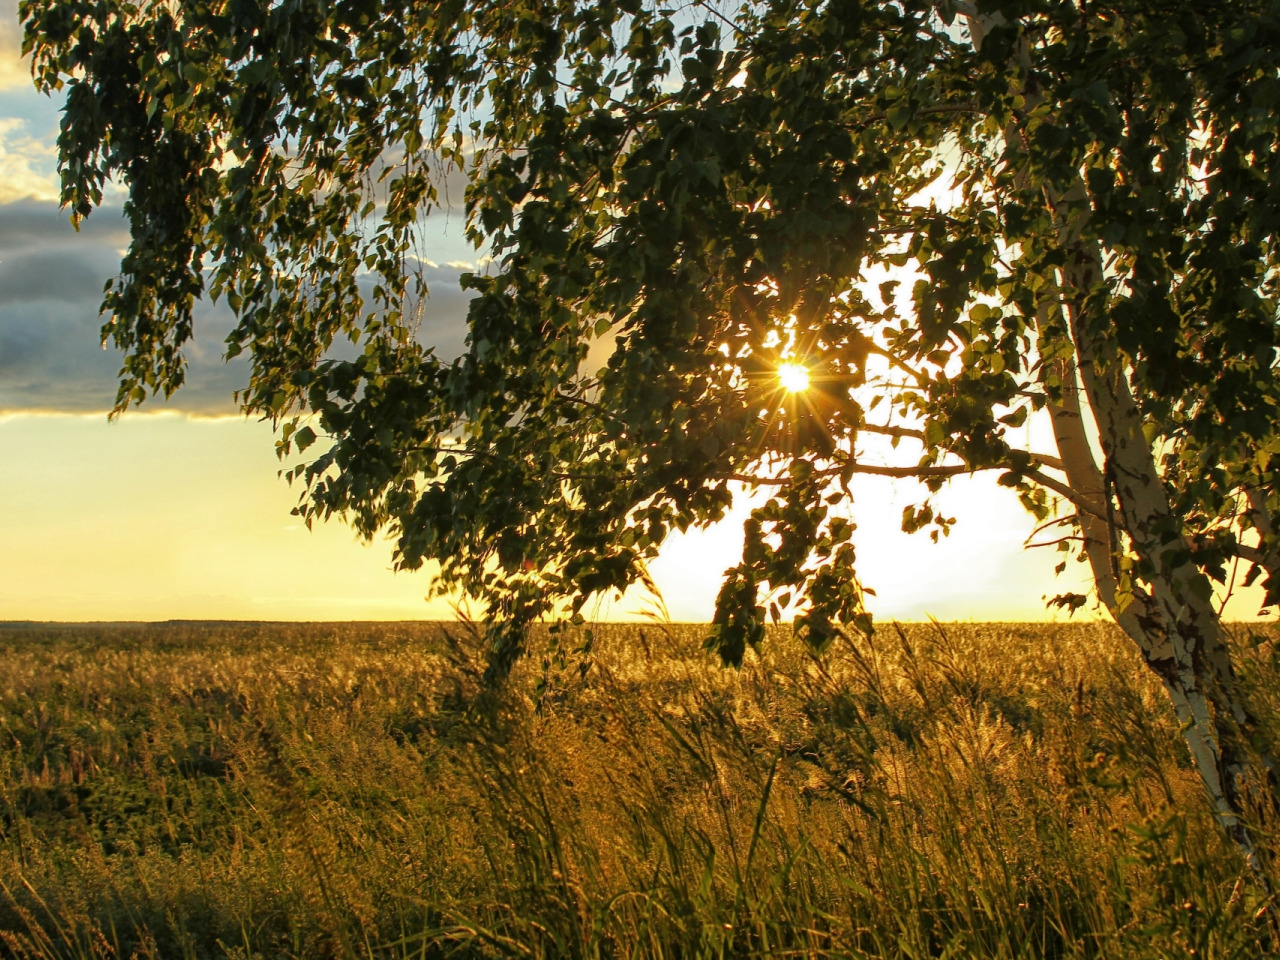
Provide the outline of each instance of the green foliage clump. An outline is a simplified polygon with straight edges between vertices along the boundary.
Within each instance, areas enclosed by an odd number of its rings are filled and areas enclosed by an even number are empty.
[[[696,627],[601,626],[580,671],[520,667],[501,693],[483,685],[484,645],[454,625],[172,626],[4,631],[0,643],[0,957],[60,957],[733,957],[1254,958],[1274,944],[1260,887],[1215,821],[1157,680],[1100,625],[911,626],[832,649],[821,662],[781,634],[739,671],[724,672],[698,649]],[[1240,642],[1244,679],[1270,728],[1279,709],[1274,637]]]

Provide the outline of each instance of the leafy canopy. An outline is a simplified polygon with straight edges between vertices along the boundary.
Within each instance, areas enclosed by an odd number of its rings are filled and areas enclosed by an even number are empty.
[[[1043,518],[1064,486],[1050,457],[1017,448],[1028,413],[1060,399],[1071,343],[1064,306],[1112,344],[1130,376],[1170,495],[1203,569],[1220,574],[1246,525],[1235,498],[1247,486],[1277,509],[1276,285],[1278,4],[1272,0],[1190,3],[993,0],[979,10],[951,0],[750,0],[740,8],[693,2],[678,9],[641,0],[167,0],[23,0],[37,84],[67,91],[60,145],[64,202],[84,217],[113,177],[127,184],[132,243],[105,301],[107,336],[126,353],[119,407],[180,386],[196,298],[224,298],[240,320],[227,349],[253,359],[244,408],[281,422],[281,455],[308,454],[288,475],[305,482],[304,516],[347,515],[364,534],[390,528],[402,567],[440,560],[442,586],[463,588],[488,605],[500,665],[519,652],[523,625],[637,581],[668,533],[724,518],[738,479],[755,478],[773,494],[746,522],[743,556],[719,594],[712,640],[730,661],[759,639],[772,604],[798,603],[797,629],[818,648],[840,627],[868,627],[844,502],[857,472],[923,477],[933,490],[954,473],[993,469]],[[492,262],[463,282],[474,293],[466,354],[443,359],[414,337],[416,319],[431,308],[420,273],[423,216],[448,204],[442,186],[449,169],[465,170],[467,234]],[[1061,280],[1082,240],[1104,251],[1105,275],[1067,304]],[[811,389],[787,394],[776,375],[784,361],[808,367]],[[949,523],[924,503],[903,518],[906,528]],[[333,353],[343,338],[360,345],[354,358]]]

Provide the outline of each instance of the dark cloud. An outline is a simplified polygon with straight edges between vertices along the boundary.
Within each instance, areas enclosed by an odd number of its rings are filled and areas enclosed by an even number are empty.
[[[461,275],[468,272],[480,272],[478,268],[468,265],[436,265],[424,264],[419,268],[428,288],[428,295],[417,312],[417,339],[424,344],[435,348],[437,356],[447,360],[460,355],[464,351],[466,330],[465,318],[472,293],[461,289],[459,283]]]
[[[128,233],[118,211],[99,210],[76,231],[54,204],[24,201],[0,206],[0,413],[28,411],[90,412],[109,410],[114,401],[121,358],[115,349],[101,349],[99,305],[104,283],[118,271],[120,251],[128,242]],[[233,392],[246,384],[249,364],[243,357],[226,364],[222,359],[224,340],[235,322],[226,307],[206,304],[197,311],[196,337],[186,350],[190,364],[185,385],[168,401],[147,401],[147,409],[171,409],[202,415],[234,414]],[[431,294],[419,313],[418,337],[444,358],[452,358],[463,350],[468,297],[458,287],[458,277],[468,267],[422,264]]]
[[[54,300],[65,303],[78,303],[85,300],[100,299],[102,291],[102,271],[90,259],[103,260],[102,256],[70,256],[60,251],[39,251],[32,253],[7,254],[0,262],[0,304],[8,305],[32,301]]]
[[[117,251],[127,245],[129,237],[127,224],[115,210],[99,210],[81,221],[78,230],[71,225],[69,214],[52,203],[28,199],[0,205],[0,257],[7,258],[12,251],[28,251],[41,248],[56,248],[71,245]]]

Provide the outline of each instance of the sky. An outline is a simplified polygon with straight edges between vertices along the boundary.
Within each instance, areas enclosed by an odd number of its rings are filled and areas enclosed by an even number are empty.
[[[290,513],[299,493],[279,478],[270,425],[241,416],[230,398],[248,375],[242,362],[223,363],[220,345],[232,322],[227,311],[206,306],[200,313],[187,384],[169,403],[151,402],[109,422],[120,356],[100,346],[98,306],[103,285],[116,272],[127,237],[115,195],[76,232],[58,205],[54,147],[60,103],[35,93],[20,55],[16,0],[0,0],[0,620],[74,621],[196,619],[309,620],[386,620],[451,618],[456,608],[446,599],[426,600],[430,572],[395,573],[389,542],[361,543],[351,530],[335,520],[309,530]],[[897,527],[917,488],[910,482],[866,477],[856,479],[852,507],[862,580],[876,592],[869,605],[880,619],[1047,620],[1045,597],[1086,588],[1080,564],[1055,578],[1056,551],[1022,549],[1034,523],[1011,494],[986,477],[959,477],[938,501],[958,522],[951,536],[934,546],[925,534],[906,536]],[[740,554],[745,503],[717,528],[672,537],[651,569],[673,620],[708,620],[722,573]],[[463,239],[461,218],[456,214],[430,223],[431,293],[422,335],[449,353],[463,343],[466,302],[456,279],[476,258]],[[642,596],[598,604],[592,613],[600,618],[633,619],[653,605]],[[1256,597],[1245,595],[1229,611],[1241,617],[1257,611]]]

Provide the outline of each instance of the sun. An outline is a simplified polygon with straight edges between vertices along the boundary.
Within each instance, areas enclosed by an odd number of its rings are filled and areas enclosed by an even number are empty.
[[[777,369],[777,376],[783,388],[790,393],[799,393],[808,389],[810,385],[810,374],[808,368],[801,364],[792,362],[787,362],[779,365]]]

